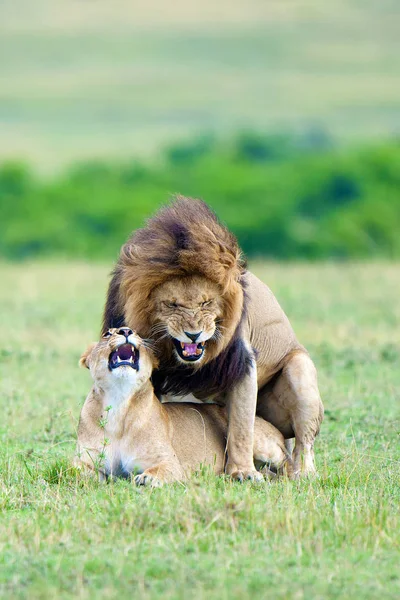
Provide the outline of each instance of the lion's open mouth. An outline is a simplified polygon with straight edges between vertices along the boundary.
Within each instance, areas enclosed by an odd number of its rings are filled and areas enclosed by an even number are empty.
[[[136,370],[139,370],[139,352],[131,343],[126,343],[121,345],[109,355],[109,366],[110,370],[125,366],[129,366]]]
[[[197,344],[195,343],[185,343],[173,338],[173,341],[178,354],[183,360],[192,362],[199,360],[202,356],[204,352],[205,343],[203,342]]]

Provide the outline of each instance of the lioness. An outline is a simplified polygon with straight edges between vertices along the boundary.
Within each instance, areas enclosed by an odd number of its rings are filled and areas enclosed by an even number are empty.
[[[81,364],[89,368],[95,383],[82,408],[78,431],[78,455],[81,463],[94,470],[98,470],[103,479],[109,475],[127,477],[136,474],[134,480],[139,485],[158,485],[187,478],[191,472],[203,465],[210,465],[218,475],[224,471],[227,419],[225,408],[217,405],[198,405],[178,403],[161,404],[154,393],[150,378],[156,360],[141,338],[128,328],[109,329],[99,342],[90,346],[81,358]],[[283,436],[269,423],[257,418],[255,424],[254,447],[254,459],[260,463],[269,463],[280,469],[287,462],[289,476],[291,461],[285,449]]]
[[[287,318],[270,289],[247,270],[235,237],[220,222],[208,206],[200,200],[178,197],[174,202],[160,210],[143,229],[136,230],[122,248],[109,288],[103,319],[103,331],[126,324],[145,338],[154,338],[161,364],[153,379],[157,396],[166,395],[176,400],[189,394],[200,400],[216,397],[227,405],[229,418],[226,472],[239,480],[260,477],[253,464],[253,427],[256,413],[276,426],[287,439],[295,436],[294,462],[296,473],[308,474],[315,472],[313,447],[323,416],[323,408],[318,389],[316,369],[305,348],[299,343]]]

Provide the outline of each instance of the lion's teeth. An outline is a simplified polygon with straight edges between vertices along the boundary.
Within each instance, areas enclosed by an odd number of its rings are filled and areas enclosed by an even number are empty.
[[[185,344],[182,342],[180,342],[182,350],[183,349],[185,348]]]
[[[196,351],[196,355],[198,355],[202,354],[202,350],[198,348]]]
[[[188,352],[185,350],[183,350],[183,354],[184,356],[188,356]]]

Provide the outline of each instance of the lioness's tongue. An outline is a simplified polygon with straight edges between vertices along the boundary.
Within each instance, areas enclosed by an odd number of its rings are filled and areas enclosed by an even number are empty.
[[[132,346],[129,344],[123,344],[117,349],[117,353],[120,359],[124,361],[125,361],[129,360],[132,356],[133,352],[132,351]]]
[[[197,348],[197,344],[193,343],[194,344],[190,344],[184,343],[184,349],[188,355],[196,355]]]

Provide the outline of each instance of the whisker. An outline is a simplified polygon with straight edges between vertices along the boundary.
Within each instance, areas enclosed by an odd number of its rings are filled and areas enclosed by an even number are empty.
[[[165,329],[165,325],[161,324],[155,324],[157,325],[153,325],[150,329],[151,333],[152,332],[156,331],[160,329]]]
[[[162,332],[167,331],[167,328],[165,324],[159,323],[161,324],[156,324],[151,327],[150,329],[150,333],[153,334],[159,333]]]
[[[217,329],[214,332],[213,336],[209,339],[216,341],[220,341],[223,337],[221,332]]]
[[[156,348],[156,343],[150,339],[142,339],[142,343],[144,347],[154,352],[154,351]]]
[[[167,332],[167,330],[165,329],[161,329],[151,332],[150,333],[150,339],[154,339],[159,337],[158,336],[162,334],[166,334]]]
[[[167,332],[156,340],[158,341],[156,342],[159,342],[166,338],[169,338],[170,337],[168,332]]]

